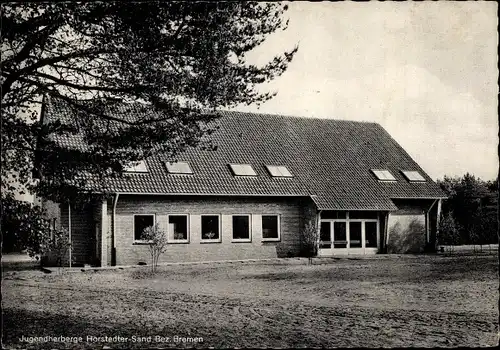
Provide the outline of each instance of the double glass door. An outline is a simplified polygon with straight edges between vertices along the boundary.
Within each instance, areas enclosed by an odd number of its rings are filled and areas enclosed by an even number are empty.
[[[379,241],[379,229],[378,220],[322,220],[320,231],[319,256],[343,255],[350,254],[356,255],[363,254],[373,254],[378,251]]]

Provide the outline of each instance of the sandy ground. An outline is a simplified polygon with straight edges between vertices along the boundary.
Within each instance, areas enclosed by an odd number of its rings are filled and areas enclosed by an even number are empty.
[[[420,346],[425,347],[492,346],[498,344],[498,256],[455,257],[437,256],[415,256],[386,259],[330,259],[328,264],[314,265],[263,263],[230,263],[212,265],[164,266],[152,276],[146,267],[127,269],[45,274],[39,271],[6,271],[3,280],[3,343],[6,348],[89,348],[210,347],[281,347],[375,347]],[[83,337],[72,342],[26,342],[23,338],[46,336]],[[112,339],[95,339],[104,335]]]

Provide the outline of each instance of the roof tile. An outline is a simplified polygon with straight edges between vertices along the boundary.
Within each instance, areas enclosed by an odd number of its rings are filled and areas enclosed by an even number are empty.
[[[150,172],[146,174],[130,174],[127,179],[111,179],[109,185],[113,191],[131,193],[225,195],[311,196],[319,209],[356,210],[396,210],[391,198],[439,198],[445,196],[439,187],[380,125],[373,123],[312,118],[290,117],[275,115],[220,111],[221,117],[215,122],[221,127],[210,136],[218,150],[206,150],[191,148],[178,156],[178,160],[189,162],[193,171],[193,175],[169,174],[161,162],[166,160],[162,155],[155,155],[146,160]],[[55,118],[67,121],[72,120],[71,112],[62,102],[48,102],[45,119],[49,120]],[[257,177],[232,176],[228,163],[251,164],[257,173]],[[273,178],[265,168],[267,164],[286,166],[294,176],[290,178]],[[117,106],[116,115],[129,118],[129,113],[148,114],[147,109],[142,106],[129,105],[125,107]],[[388,169],[395,177],[397,182],[379,182],[369,169]],[[411,183],[402,175],[401,170],[417,170],[426,178],[426,183]],[[73,146],[85,147],[82,137],[59,137],[58,141]]]

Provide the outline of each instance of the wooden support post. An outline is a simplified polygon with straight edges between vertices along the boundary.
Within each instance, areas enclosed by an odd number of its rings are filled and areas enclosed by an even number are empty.
[[[107,213],[107,200],[103,200],[101,207],[101,223],[100,228],[101,230],[100,235],[101,243],[100,241],[101,251],[101,255],[100,259],[101,261],[101,266],[108,266],[108,242],[107,237],[109,233]]]
[[[69,266],[71,269],[72,265],[72,236],[71,217],[71,205],[72,204],[68,203],[68,224],[69,242]]]

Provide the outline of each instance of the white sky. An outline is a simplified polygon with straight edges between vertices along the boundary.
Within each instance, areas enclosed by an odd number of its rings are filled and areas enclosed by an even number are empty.
[[[445,175],[460,176],[469,172],[486,180],[495,179],[498,171],[498,134],[497,96],[498,92],[497,48],[498,44],[496,2],[374,2],[364,3],[342,2],[292,2],[286,14],[290,19],[288,30],[275,33],[263,44],[248,56],[250,62],[265,63],[275,54],[299,44],[299,50],[286,73],[264,88],[278,92],[277,97],[258,108],[254,106],[235,108],[244,111],[353,120],[373,121],[381,124],[434,179],[441,178]]]

